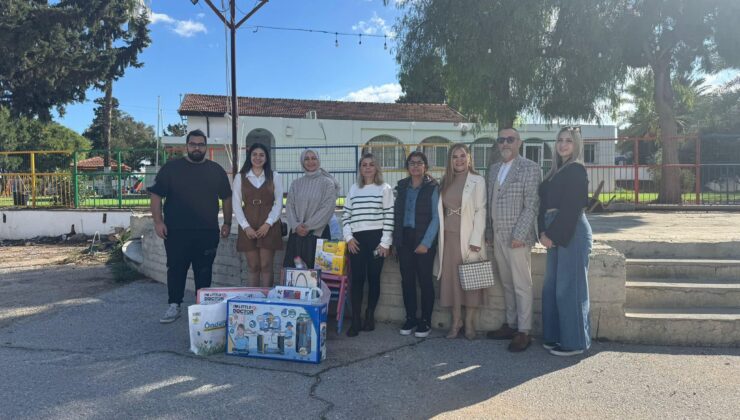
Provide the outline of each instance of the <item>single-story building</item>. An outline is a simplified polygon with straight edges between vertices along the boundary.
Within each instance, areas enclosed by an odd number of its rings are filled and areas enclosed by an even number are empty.
[[[237,127],[240,150],[239,163],[244,162],[243,149],[257,141],[273,148],[273,168],[283,174],[285,186],[302,174],[298,161],[301,150],[309,146],[318,148],[322,156],[322,166],[339,178],[346,192],[354,180],[357,162],[363,150],[371,151],[380,158],[388,182],[392,184],[405,175],[404,160],[408,151],[419,149],[425,152],[435,175],[442,175],[449,144],[461,142],[471,145],[475,168],[482,171],[499,158],[494,144],[497,130],[495,126],[478,127],[459,112],[446,104],[373,103],[313,100],[240,97],[238,103],[239,117]],[[219,145],[209,156],[231,171],[231,134],[230,97],[218,95],[186,94],[178,111],[187,121],[187,130],[201,129],[207,134],[211,145]],[[585,142],[584,158],[588,165],[615,166],[615,141],[618,132],[615,126],[582,125],[581,129]],[[555,138],[559,125],[523,124],[518,128],[524,141],[522,155],[539,163],[545,172],[551,165]],[[592,185],[596,185],[602,179],[606,180],[605,190],[613,188],[619,178],[634,175],[626,170],[592,171]],[[163,138],[164,145],[183,145],[184,138]]]

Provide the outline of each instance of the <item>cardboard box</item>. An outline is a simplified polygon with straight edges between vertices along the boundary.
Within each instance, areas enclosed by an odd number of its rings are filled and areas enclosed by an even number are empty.
[[[342,275],[346,273],[347,260],[346,253],[347,246],[345,241],[330,241],[323,239],[317,239],[317,243],[315,255],[315,261],[314,268],[319,269],[324,273]]]
[[[271,288],[249,287],[225,287],[221,288],[200,288],[196,294],[196,304],[210,304],[217,303],[236,297],[241,296],[247,298],[266,298]]]
[[[237,356],[285,360],[312,363],[319,363],[326,358],[326,334],[329,293],[321,299],[310,302],[296,301],[284,299],[252,299],[232,298],[227,301],[227,341],[226,354]]]

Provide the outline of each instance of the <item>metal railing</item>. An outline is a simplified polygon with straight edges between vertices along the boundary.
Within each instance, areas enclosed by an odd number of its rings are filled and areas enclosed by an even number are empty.
[[[152,150],[114,150],[109,168],[102,168],[102,160],[91,162],[89,156],[99,156],[102,151],[30,151],[0,152],[0,207],[126,208],[147,207],[150,200],[145,188],[152,185],[161,164],[185,154],[184,146]],[[682,204],[711,204],[740,205],[740,162],[716,163],[701,163],[701,139],[693,136],[679,139],[681,143],[680,164],[662,165],[653,161],[657,146],[655,138],[630,138],[584,139],[584,157],[590,182],[589,190],[592,195],[599,191],[601,202],[624,202],[648,206],[658,199],[660,179],[664,168],[678,168],[680,172]],[[426,154],[430,164],[429,174],[439,178],[443,175],[450,143],[428,144],[373,144],[366,145],[310,146],[320,153],[322,167],[338,179],[344,195],[355,181],[359,158],[365,152],[374,153],[383,170],[385,181],[392,185],[407,175],[404,165],[407,154],[418,149]],[[288,191],[290,184],[303,174],[299,155],[308,146],[280,146],[271,148],[271,162],[273,169],[281,173],[284,191]],[[500,157],[492,139],[469,144],[475,169],[484,175],[489,165]],[[540,164],[544,176],[550,168],[555,151],[555,141],[523,144],[522,154]],[[207,156],[231,174],[231,149],[223,145],[209,145]],[[134,168],[127,166],[126,161],[132,162],[132,156],[148,156],[144,164]],[[245,148],[240,148],[238,161],[243,163],[246,155]]]

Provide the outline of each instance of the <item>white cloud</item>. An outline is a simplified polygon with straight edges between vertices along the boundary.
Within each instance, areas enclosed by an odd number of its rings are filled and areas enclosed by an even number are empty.
[[[374,35],[378,34],[382,35],[386,35],[390,37],[394,37],[395,33],[393,31],[391,26],[387,25],[385,20],[378,16],[376,12],[373,12],[373,16],[367,21],[360,21],[356,24],[352,26],[352,30],[360,32],[367,35]]]
[[[200,33],[207,33],[207,29],[203,23],[192,21],[194,20],[178,20],[173,18],[166,14],[153,12],[152,10],[149,10],[149,15],[151,24],[156,24],[161,23],[167,26],[169,30],[179,35],[186,38],[194,36]],[[199,13],[197,17],[202,18],[203,13]]]
[[[207,29],[202,23],[189,20],[186,21],[178,21],[176,25],[172,30],[179,35],[185,37],[191,37],[199,33],[207,33]]]
[[[175,22],[175,20],[166,14],[157,13],[155,12],[151,12],[150,15],[150,20],[151,24],[155,24],[161,22],[171,24]]]
[[[341,98],[342,101],[363,102],[394,102],[401,96],[402,92],[400,84],[396,83],[389,83],[379,86],[369,86],[353,92],[348,93],[345,97]]]
[[[205,16],[205,14],[203,13],[199,13],[195,16],[199,19],[203,19]]]

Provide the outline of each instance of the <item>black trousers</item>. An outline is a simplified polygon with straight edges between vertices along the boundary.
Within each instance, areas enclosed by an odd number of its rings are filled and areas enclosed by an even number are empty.
[[[187,272],[192,264],[196,291],[201,288],[210,287],[212,279],[212,268],[215,258],[219,241],[219,230],[168,230],[168,235],[164,242],[167,258],[167,267],[168,303],[182,304],[186,284]]]
[[[292,232],[289,235],[284,255],[283,267],[295,267],[294,257],[298,256],[301,258],[309,269],[314,269],[316,245],[317,239],[331,239],[329,227],[327,226],[320,237],[310,234],[304,237]]]
[[[396,248],[399,259],[400,271],[402,279],[402,290],[407,319],[416,319],[417,307],[417,300],[416,285],[418,280],[421,296],[421,319],[425,321],[431,325],[431,319],[435,297],[433,283],[433,266],[437,248],[430,248],[426,254],[414,254],[416,247],[412,247],[415,242],[415,230],[411,228],[404,228],[403,235],[403,246]]]
[[[374,257],[373,252],[379,245],[382,234],[382,230],[376,230],[364,231],[353,233],[354,238],[359,242],[360,250],[358,254],[354,254],[350,253],[351,275],[351,293],[352,315],[352,325],[356,327],[360,327],[361,311],[365,283],[367,280],[368,286],[368,305],[367,309],[368,313],[373,314],[377,305],[380,294],[380,276],[384,262],[384,258],[380,257],[378,258]]]

